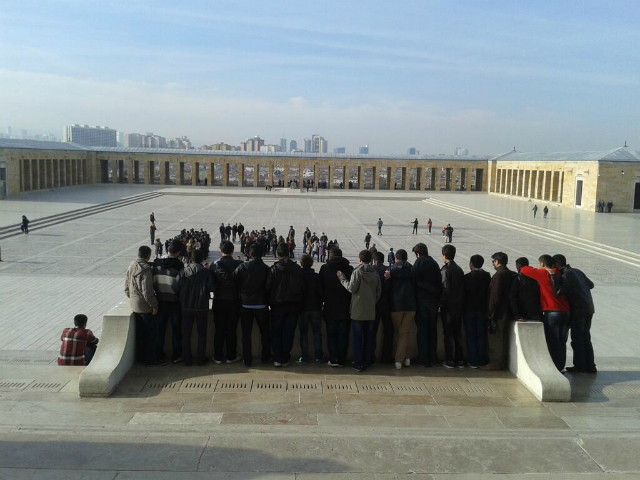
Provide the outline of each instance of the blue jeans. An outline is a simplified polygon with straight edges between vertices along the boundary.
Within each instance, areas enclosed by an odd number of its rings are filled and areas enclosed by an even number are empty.
[[[464,321],[466,337],[468,362],[472,366],[482,366],[486,364],[486,350],[487,334],[485,314],[481,311],[464,310]]]
[[[85,365],[89,365],[91,361],[95,354],[97,348],[97,344],[87,344],[85,350],[85,355],[84,353],[85,361]]]
[[[303,362],[307,362],[309,359],[309,323],[311,323],[313,332],[314,346],[314,356],[316,361],[323,361],[322,328],[322,317],[320,311],[307,311],[300,313],[300,320],[299,324],[300,332],[300,342],[301,354]]]
[[[373,330],[373,321],[367,321],[356,320],[352,321],[353,331],[353,342],[354,364],[356,368],[366,367],[368,365],[371,358],[371,350],[372,344],[371,333]]]
[[[284,364],[289,362],[291,350],[293,346],[294,335],[299,316],[299,308],[296,306],[274,306],[271,311],[271,323],[272,335],[271,343],[274,357],[274,361]]]
[[[569,314],[561,312],[544,311],[543,314],[543,321],[546,341],[551,358],[559,371],[564,370],[566,362],[566,344],[568,339],[569,329]]]
[[[433,298],[418,296],[415,320],[417,327],[418,363],[422,365],[434,366],[437,362],[437,336],[438,304],[437,298]]]
[[[349,317],[343,318],[337,318],[331,315],[325,310],[324,313],[324,318],[327,324],[327,340],[330,359],[332,363],[339,363],[340,365],[344,365],[348,349],[349,335],[350,325],[351,321]]]

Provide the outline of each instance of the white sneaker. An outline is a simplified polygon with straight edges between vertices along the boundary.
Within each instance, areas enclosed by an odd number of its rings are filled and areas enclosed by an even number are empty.
[[[279,362],[275,362],[274,360],[274,366],[276,367],[280,367],[283,365]]]
[[[400,362],[395,362],[395,368],[398,370],[402,369],[402,363]]]
[[[214,363],[217,365],[221,365],[223,362],[219,360],[215,360],[214,358]]]
[[[240,361],[240,357],[236,357],[235,359],[230,359],[232,360],[227,359],[226,362],[226,364],[232,364],[236,363]]]
[[[410,358],[409,360],[408,358],[404,360],[404,366],[409,367],[410,365]]]

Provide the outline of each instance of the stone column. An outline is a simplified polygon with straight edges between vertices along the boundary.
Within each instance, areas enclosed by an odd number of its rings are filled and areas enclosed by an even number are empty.
[[[395,190],[396,167],[392,166],[393,167],[388,167],[388,172],[387,179],[389,187],[389,190]]]
[[[407,173],[407,167],[401,167],[401,189],[404,190],[409,190],[410,185],[409,184],[410,182]]]
[[[472,177],[472,169],[468,168],[466,168],[466,191],[469,192],[471,191]]]
[[[441,183],[442,171],[442,167],[434,167],[435,175],[435,190],[439,192],[440,190],[441,192]]]
[[[377,167],[373,165],[372,170],[372,188],[375,190],[379,190],[379,172]]]
[[[153,183],[154,175],[154,162],[152,161],[145,161],[144,163],[145,168],[144,169],[144,184],[149,184]]]
[[[160,175],[160,183],[161,185],[165,185],[167,180],[166,171],[166,161],[162,159],[159,163]]]
[[[361,166],[358,166],[358,175],[359,189],[364,191],[365,187],[365,180],[364,176],[366,168]]]
[[[215,163],[209,161],[207,164],[207,186],[211,187],[214,185],[215,175]]]
[[[542,183],[542,187],[541,192],[540,199],[544,201],[545,199],[547,190],[549,187],[547,184],[547,173],[545,169],[544,171],[542,171],[543,178]]]
[[[130,158],[128,159],[127,160],[128,177],[128,181],[129,185],[134,183],[134,160]]]
[[[272,163],[270,163],[268,167],[269,170],[268,171],[267,184],[273,186],[274,186],[274,164]]]
[[[198,183],[199,171],[199,163],[194,161],[195,160],[191,160],[190,165],[191,163],[191,185],[195,187]]]
[[[318,188],[319,172],[319,166],[317,162],[315,162],[313,168],[314,168],[313,181],[313,188],[317,189]]]
[[[333,177],[335,173],[332,166],[330,164],[328,167],[328,187],[329,189],[333,189],[334,187],[334,179]]]
[[[287,164],[286,161],[285,161],[283,169],[283,186],[284,188],[288,188],[289,174],[289,169]]]
[[[299,164],[298,167],[298,188],[302,189],[304,184],[303,182],[304,180],[304,166],[301,164]]]
[[[258,187],[259,185],[259,178],[260,164],[258,163],[256,163],[254,167],[253,187]]]
[[[59,159],[59,174],[60,178],[59,182],[59,186],[62,187],[66,186],[66,175],[65,160],[63,159]]]
[[[226,187],[228,186],[229,174],[229,164],[225,160],[222,164],[222,186]]]

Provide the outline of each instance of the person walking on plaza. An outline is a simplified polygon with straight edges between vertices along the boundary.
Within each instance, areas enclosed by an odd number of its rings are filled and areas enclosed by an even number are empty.
[[[507,268],[508,254],[501,252],[497,252],[492,255],[492,263],[496,273],[492,276],[489,288],[489,298],[487,311],[488,327],[488,364],[482,368],[488,370],[500,370],[506,367],[508,340],[508,324],[512,317],[509,304],[510,300],[510,289],[514,278],[516,274]]]
[[[155,240],[155,233],[157,228],[156,227],[154,223],[151,223],[150,226],[150,242],[151,246],[154,246]]]
[[[428,230],[428,234],[431,234],[432,227],[433,223],[431,219],[432,218],[429,218],[427,224]]]
[[[365,249],[369,249],[370,247],[371,236],[370,233],[367,233],[364,240],[365,244]]]
[[[566,362],[566,343],[568,339],[570,320],[570,307],[567,298],[563,295],[557,295],[554,286],[554,282],[559,282],[560,278],[558,271],[554,268],[553,258],[549,255],[543,255],[538,258],[540,268],[536,269],[530,266],[524,266],[520,269],[522,274],[537,281],[540,288],[540,294],[546,340],[550,355],[556,367],[561,373],[564,369]]]
[[[521,272],[522,267],[529,266],[529,262],[526,257],[522,257],[515,260],[516,269],[518,273],[513,280],[510,289],[509,298],[510,296],[510,305],[512,317],[517,321],[524,321],[528,320],[535,321],[542,321],[542,315],[540,303],[540,289],[538,283],[534,280],[528,277],[524,276]]]
[[[153,286],[152,268],[149,262],[151,255],[151,249],[147,246],[140,246],[137,259],[131,262],[127,270],[124,290],[126,295],[130,300],[131,311],[135,314],[136,328],[136,352],[138,360],[149,366],[161,366],[167,363],[158,355],[159,351],[160,323],[157,317],[159,304]]]
[[[455,262],[456,248],[449,244],[442,247],[442,259],[445,265],[441,268],[442,288],[440,300],[444,338],[445,354],[446,358],[443,364],[446,368],[463,368],[465,364],[463,357],[462,336],[462,311],[464,296],[464,274],[462,270]]]
[[[323,305],[323,314],[327,330],[327,341],[329,352],[329,357],[328,365],[332,367],[342,367],[346,359],[348,348],[350,324],[349,310],[351,298],[351,294],[343,287],[336,274],[340,270],[349,280],[353,269],[347,259],[342,256],[342,252],[339,248],[335,247],[330,250],[329,260],[320,268],[319,275],[322,283]]]
[[[299,360],[303,365],[307,364],[310,358],[309,353],[309,325],[311,325],[314,343],[314,356],[316,364],[322,364],[324,359],[323,355],[322,334],[322,284],[318,273],[312,268],[313,264],[313,258],[309,255],[303,255],[301,258],[302,274],[302,300],[299,324],[301,356]]]
[[[371,333],[371,358],[369,364],[373,365],[375,361],[378,328],[382,323],[383,333],[383,340],[381,352],[381,363],[393,363],[393,333],[394,329],[390,314],[389,285],[389,281],[385,277],[385,272],[389,269],[384,264],[384,256],[381,252],[377,252],[373,259],[374,263],[373,267],[380,278],[381,284],[381,294],[376,304],[375,315],[375,320],[372,326]]]
[[[415,219],[412,223],[413,225],[412,234],[417,234],[418,232],[418,225],[419,223],[417,218],[415,218]]]
[[[483,270],[484,258],[478,254],[470,257],[470,272],[464,275],[464,308],[463,315],[467,346],[467,354],[470,367],[475,369],[486,364],[486,345],[487,339],[486,318],[487,306],[491,276],[487,271]]]
[[[221,246],[221,257],[209,266],[211,272],[214,278],[216,287],[214,296],[213,307],[215,331],[214,338],[214,363],[220,365],[225,361],[225,349],[226,351],[226,364],[232,364],[239,360],[237,353],[237,329],[240,311],[238,283],[233,274],[242,262],[233,258],[234,246],[232,242],[227,240]]]
[[[382,235],[382,230],[383,222],[380,217],[377,222],[378,231],[378,235]]]
[[[388,276],[390,280],[390,296],[391,318],[394,328],[394,334],[397,338],[397,343],[395,355],[395,365],[396,369],[401,369],[403,365],[407,367],[411,365],[408,351],[409,337],[411,329],[411,325],[415,319],[416,309],[416,301],[414,281],[410,274],[412,266],[407,260],[407,253],[403,248],[396,251],[396,262],[390,269]]]
[[[537,214],[538,208],[537,204],[534,204],[534,206],[532,210],[533,214],[533,218],[535,219]]]
[[[238,283],[241,305],[241,321],[243,362],[246,367],[252,367],[252,334],[254,318],[260,331],[261,339],[261,360],[263,364],[269,363],[271,356],[271,338],[269,317],[267,307],[267,296],[266,285],[270,269],[262,260],[263,250],[259,244],[253,243],[249,249],[250,260],[239,265],[234,272],[233,276]]]
[[[226,228],[225,226],[225,240],[229,241],[230,239],[231,241],[232,228],[230,224],[227,224]]]
[[[28,226],[30,222],[26,216],[24,215],[22,215],[21,226],[21,230],[24,234],[28,234],[29,232]]]
[[[369,250],[362,250],[359,254],[359,263],[353,271],[349,280],[340,270],[336,273],[343,287],[351,293],[350,316],[352,320],[353,334],[354,369],[361,372],[367,368],[372,357],[371,329],[375,319],[375,306],[381,294],[381,284],[379,276],[371,264],[372,254]]]
[[[446,228],[446,235],[445,242],[448,243],[452,243],[452,238],[454,229],[453,228],[449,223]]]
[[[178,275],[184,268],[184,264],[179,258],[182,246],[179,240],[173,240],[169,246],[166,258],[156,258],[153,263],[153,284],[159,304],[158,310],[159,332],[159,347],[158,358],[164,358],[164,348],[167,325],[171,325],[172,337],[172,352],[171,359],[174,364],[182,361],[182,332],[181,309],[179,297],[173,290],[173,286],[176,282]]]
[[[151,212],[150,217],[150,223],[154,224],[155,222],[155,217],[154,212]]]
[[[376,253],[378,251],[376,247],[376,246],[375,242],[368,250],[370,251],[372,255]]]
[[[387,256],[387,261],[389,265],[393,265],[395,262],[395,255],[392,247],[390,247],[389,252]],[[375,254],[374,256],[374,261],[375,259]]]
[[[185,366],[189,366],[193,364],[192,351],[192,338],[193,325],[195,321],[198,335],[196,360],[198,366],[205,365],[205,359],[208,324],[208,317],[210,293],[215,290],[214,279],[209,269],[203,266],[204,255],[202,251],[197,249],[192,252],[191,263],[184,268],[177,276],[176,282],[173,286],[173,291],[179,295],[182,313],[182,330],[183,336],[182,347]]]
[[[298,322],[302,300],[302,274],[301,267],[290,259],[288,248],[284,242],[277,246],[278,261],[271,266],[266,288],[269,295],[269,303],[271,310],[272,344],[275,367],[285,367],[289,364],[291,350],[293,346],[294,336]]]
[[[224,223],[221,223],[220,228],[219,226],[220,239],[221,245],[222,243],[222,242],[226,240],[226,236],[225,231],[226,231]]]
[[[561,275],[561,280],[556,287],[556,296],[566,296],[569,302],[570,309],[571,346],[573,351],[573,366],[567,367],[567,371],[582,373],[597,373],[590,331],[592,320],[595,310],[591,291],[594,287],[593,282],[580,270],[572,268],[566,261],[564,255],[558,254],[553,256],[554,265]]]
[[[159,238],[157,238],[154,245],[155,249],[155,257],[156,259],[162,256],[163,254],[163,244]]]
[[[545,205],[544,209],[543,210],[543,218],[546,219],[548,215],[549,210],[548,206]]]

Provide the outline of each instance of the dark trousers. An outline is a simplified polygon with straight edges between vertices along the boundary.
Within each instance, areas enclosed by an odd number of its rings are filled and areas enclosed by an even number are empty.
[[[447,361],[463,362],[462,330],[462,313],[445,309],[443,309],[442,319],[443,323],[445,354]]]
[[[423,298],[421,295],[418,300],[415,319],[417,328],[418,363],[423,365],[434,366],[437,362],[437,335],[438,303],[436,298]]]
[[[543,321],[546,341],[551,358],[557,369],[560,371],[564,370],[566,363],[566,344],[568,339],[569,327],[569,318],[568,314],[561,312],[544,311],[543,314]]]
[[[468,360],[471,366],[482,366],[486,364],[486,353],[487,335],[486,320],[484,311],[479,311],[465,310],[463,314],[466,337]]]
[[[299,327],[300,331],[300,343],[302,360],[305,362],[309,360],[309,324],[311,324],[313,333],[314,347],[314,357],[317,363],[323,360],[322,327],[322,315],[320,311],[304,311],[300,313]]]
[[[237,356],[237,330],[239,315],[239,303],[235,300],[214,300],[214,323],[215,327],[214,342],[214,359],[221,362],[224,358],[224,351],[226,345],[226,360],[234,360]]]
[[[375,355],[377,347],[377,334],[380,324],[382,324],[383,332],[383,341],[381,353],[381,363],[389,363],[393,362],[393,339],[394,331],[389,306],[389,304],[377,302],[375,312],[376,317],[372,325],[370,334],[372,339],[371,348],[371,355],[369,364],[375,363]]]
[[[575,316],[571,318],[571,346],[573,350],[573,365],[580,371],[591,371],[596,368],[594,357],[594,352],[591,340],[590,330],[592,321],[592,315],[586,316]]]
[[[197,343],[197,362],[199,366],[205,363],[205,359],[207,336],[207,329],[208,311],[192,311],[182,310],[182,327],[183,339],[182,344],[183,350],[183,354],[185,365],[189,366],[193,363],[192,352],[192,334],[194,320],[196,324],[198,338]]]
[[[417,234],[418,229],[417,226],[413,226],[412,233],[413,234]]]
[[[252,365],[252,338],[253,322],[255,318],[261,337],[261,360],[265,362],[269,361],[271,354],[271,336],[269,318],[267,308],[256,309],[252,309],[241,307],[241,314],[242,346],[243,361],[246,366]]]
[[[91,361],[95,354],[97,348],[97,344],[87,344],[85,348],[85,355],[84,353],[85,361],[85,365],[89,365]]]
[[[346,359],[348,348],[350,324],[351,320],[348,316],[344,317],[337,317],[334,315],[328,314],[325,309],[324,318],[327,325],[327,340],[330,359],[333,363],[337,363],[344,365]]]
[[[274,361],[283,364],[289,363],[291,350],[293,346],[294,337],[299,317],[299,306],[274,306],[271,310],[272,345],[274,357]]]
[[[136,323],[136,356],[137,360],[145,364],[154,364],[160,362],[162,358],[158,356],[159,348],[160,326],[160,322],[157,315],[153,315],[150,313],[135,313]]]
[[[179,302],[160,302],[158,315],[160,320],[159,350],[158,354],[158,358],[164,358],[164,349],[167,326],[170,323],[172,334],[172,353],[171,357],[174,361],[182,356],[182,329],[181,308]]]
[[[374,322],[372,321],[352,320],[353,336],[353,344],[354,366],[358,368],[369,366],[369,361],[372,356],[371,349],[372,345],[371,336],[372,327]]]

